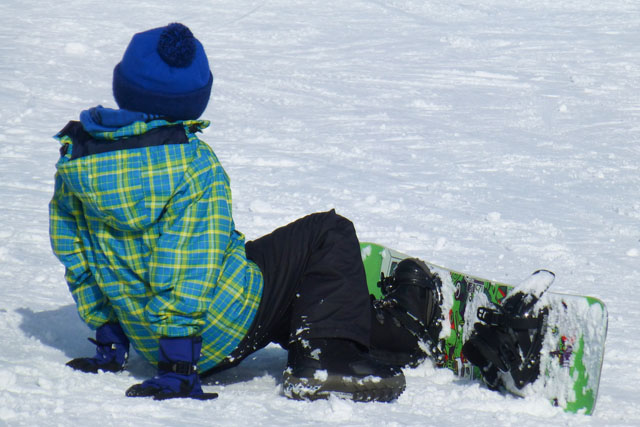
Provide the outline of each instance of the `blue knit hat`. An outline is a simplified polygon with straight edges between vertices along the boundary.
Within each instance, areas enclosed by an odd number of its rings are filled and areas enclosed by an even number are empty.
[[[154,29],[134,35],[120,63],[115,67],[113,75],[113,93],[118,106],[123,109],[159,115],[175,120],[197,119],[204,111],[209,100],[213,78],[203,46],[186,26],[178,23],[173,23],[168,26]]]

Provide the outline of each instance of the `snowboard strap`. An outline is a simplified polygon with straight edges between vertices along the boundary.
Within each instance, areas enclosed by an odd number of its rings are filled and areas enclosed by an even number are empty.
[[[548,308],[534,309],[536,298],[524,308],[518,304],[510,304],[499,306],[495,309],[484,307],[478,308],[477,314],[480,321],[474,325],[473,333],[468,341],[463,346],[463,353],[471,363],[479,367],[483,372],[491,372],[496,369],[511,376],[515,386],[520,389],[536,380],[540,373],[540,359],[548,313]],[[526,295],[518,295],[516,299],[523,299]],[[514,307],[519,307],[522,311],[512,311]]]
[[[397,303],[396,299],[384,299],[374,300],[373,305],[375,310],[385,310],[395,319],[412,335],[418,339],[425,346],[429,356],[431,356],[438,365],[443,365],[446,360],[446,355],[437,345],[438,338],[431,337],[429,333],[428,328],[423,322]],[[383,275],[382,280],[385,280]]]
[[[484,307],[479,307],[477,313],[478,319],[491,326],[509,327],[518,330],[535,329],[538,325],[538,317],[526,317],[516,316],[496,310]]]
[[[391,276],[387,277],[381,272],[378,286],[381,290],[383,297],[373,302],[374,309],[379,312],[384,311],[400,326],[417,339],[418,343],[415,350],[433,358],[436,363],[441,366],[446,362],[446,354],[438,347],[442,316],[440,306],[443,301],[440,278],[430,270],[424,262],[416,258],[410,258],[402,261],[396,266]]]

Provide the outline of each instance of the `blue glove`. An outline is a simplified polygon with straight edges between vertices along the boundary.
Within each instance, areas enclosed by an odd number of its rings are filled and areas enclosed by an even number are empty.
[[[201,337],[186,337],[168,338],[159,339],[158,374],[153,378],[132,386],[125,392],[128,397],[152,397],[156,400],[162,400],[174,398],[191,398],[203,400],[213,399],[218,397],[217,393],[204,393],[202,389],[200,379],[197,372],[197,361],[199,360],[202,343]]]
[[[107,323],[96,329],[96,339],[89,338],[90,341],[96,345],[96,356],[89,358],[77,358],[69,361],[66,365],[76,370],[89,373],[96,373],[100,370],[108,372],[118,372],[123,370],[128,359],[129,341],[119,323]]]

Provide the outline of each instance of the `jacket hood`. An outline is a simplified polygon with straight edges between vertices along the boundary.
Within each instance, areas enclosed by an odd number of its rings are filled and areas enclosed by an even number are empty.
[[[163,120],[156,120],[148,122],[139,121],[112,131],[87,132],[80,122],[72,121],[54,137],[62,144],[60,159],[56,166],[58,174],[69,191],[82,202],[83,214],[87,221],[100,220],[116,230],[125,231],[144,230],[154,225],[162,215],[169,201],[179,189],[196,154],[196,143],[198,139],[194,134],[208,126],[210,122],[197,120],[191,121],[169,122]]]

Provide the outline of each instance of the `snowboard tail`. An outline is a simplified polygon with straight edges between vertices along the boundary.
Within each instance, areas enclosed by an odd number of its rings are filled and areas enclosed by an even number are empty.
[[[474,324],[483,321],[483,317],[519,293],[531,295],[538,301],[536,307],[546,309],[542,347],[539,358],[540,373],[534,382],[523,387],[505,379],[505,390],[520,396],[543,396],[567,412],[592,414],[595,408],[602,364],[607,327],[607,309],[603,302],[596,298],[585,296],[560,294],[546,291],[556,277],[550,271],[538,270],[518,286],[491,281],[441,267],[427,262],[428,267],[439,276],[442,282],[442,310],[444,321],[437,346],[445,356],[435,363],[440,367],[450,369],[458,376],[474,380],[482,380],[480,369],[471,364],[464,354],[463,346],[471,336]],[[369,291],[377,300],[383,296],[378,285],[381,275],[390,276],[399,262],[409,256],[377,244],[361,242],[361,250]]]

